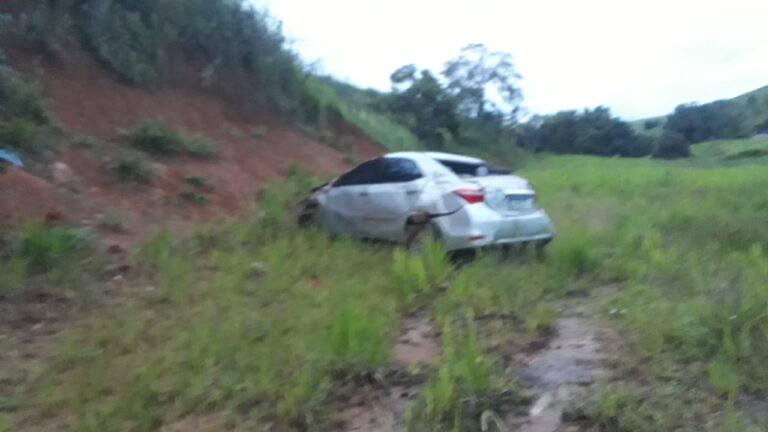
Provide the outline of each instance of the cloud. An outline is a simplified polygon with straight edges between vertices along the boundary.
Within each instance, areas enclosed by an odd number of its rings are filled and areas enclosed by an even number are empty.
[[[511,52],[521,75],[526,107],[533,112],[548,113],[560,110],[606,105],[624,117],[637,118],[670,112],[679,103],[731,97],[768,83],[768,34],[765,30],[768,2],[757,0],[706,1],[680,0],[613,1],[609,0],[465,0],[450,2],[434,0],[398,0],[380,1],[328,0],[321,2],[306,0],[254,0],[257,7],[267,7],[276,18],[283,21],[285,30],[304,59],[310,61],[321,59],[325,71],[360,86],[389,89],[388,75],[402,65],[412,63],[437,71],[465,45],[476,42],[484,43],[492,49]]]

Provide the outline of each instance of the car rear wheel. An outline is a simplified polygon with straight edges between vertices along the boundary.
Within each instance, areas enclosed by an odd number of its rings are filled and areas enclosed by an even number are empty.
[[[440,241],[440,236],[439,229],[431,223],[422,223],[424,224],[412,225],[407,226],[407,233],[405,247],[411,253],[417,254],[423,251],[427,244],[432,241]]]

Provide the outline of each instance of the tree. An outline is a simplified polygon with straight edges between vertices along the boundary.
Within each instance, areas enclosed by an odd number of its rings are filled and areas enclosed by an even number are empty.
[[[677,132],[665,131],[657,140],[655,144],[655,151],[652,157],[666,159],[673,159],[687,157],[690,155],[689,144],[683,135]]]
[[[516,71],[510,54],[502,52],[490,52],[483,44],[471,44],[463,49],[458,57],[446,63],[442,74],[447,82],[447,91],[458,100],[460,112],[469,118],[480,118],[486,113],[501,114],[508,123],[516,120],[522,98],[522,94],[517,85],[520,76]]]
[[[663,129],[681,134],[688,144],[715,139],[739,138],[745,136],[743,114],[738,106],[731,101],[718,101],[702,105],[692,104],[679,105],[668,119]]]
[[[393,85],[393,92],[389,108],[396,118],[403,123],[423,142],[432,148],[443,148],[457,136],[459,131],[459,121],[457,113],[457,104],[455,100],[443,87],[434,75],[426,69],[419,73],[414,65],[407,65],[394,72],[390,77]]]
[[[609,109],[604,107],[598,107],[593,110],[575,111],[563,111],[551,116],[535,117],[525,124],[518,127],[518,142],[522,147],[534,151],[542,151],[560,153],[588,154],[606,156],[626,156],[630,157],[645,156],[651,152],[649,142],[634,133],[627,123],[612,116]]]

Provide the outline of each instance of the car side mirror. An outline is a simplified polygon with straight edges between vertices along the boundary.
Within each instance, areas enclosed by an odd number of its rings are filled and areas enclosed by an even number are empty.
[[[489,175],[489,172],[488,167],[484,166],[479,166],[475,171],[475,176],[477,177],[481,177]]]

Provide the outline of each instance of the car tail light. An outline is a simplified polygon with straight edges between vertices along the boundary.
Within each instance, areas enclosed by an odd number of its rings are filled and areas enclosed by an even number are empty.
[[[473,204],[483,202],[485,197],[484,195],[484,191],[479,189],[458,189],[453,192],[464,200],[469,204]]]

